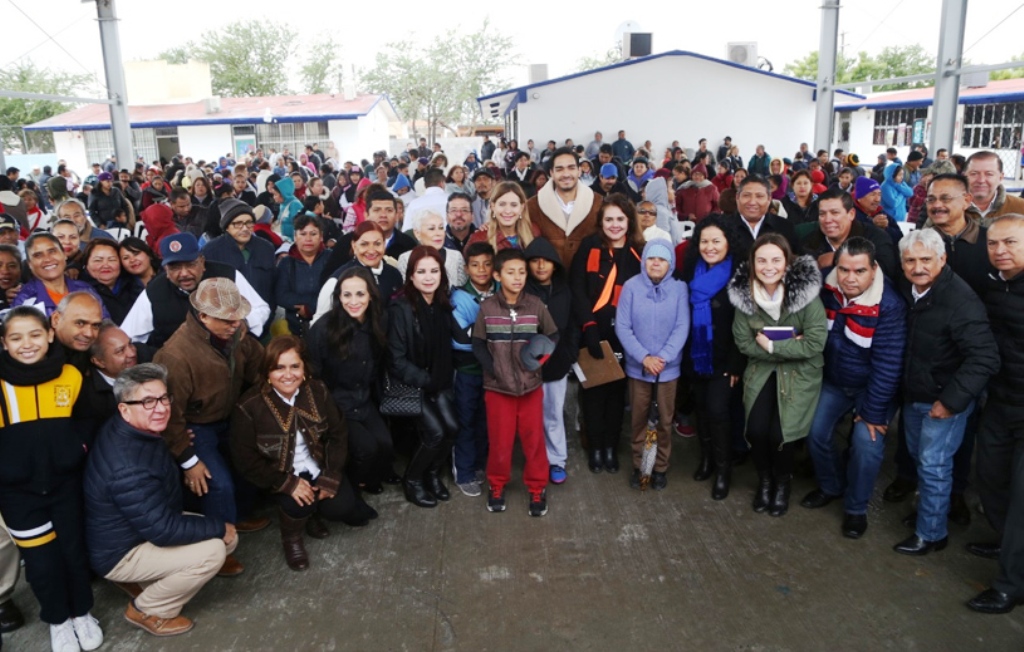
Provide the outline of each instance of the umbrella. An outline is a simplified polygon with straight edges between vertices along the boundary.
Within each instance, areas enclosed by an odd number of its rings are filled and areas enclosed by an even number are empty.
[[[641,460],[641,490],[646,490],[651,478],[657,455],[657,430],[659,423],[659,408],[657,398],[658,386],[660,375],[655,378],[650,402],[645,439]]]

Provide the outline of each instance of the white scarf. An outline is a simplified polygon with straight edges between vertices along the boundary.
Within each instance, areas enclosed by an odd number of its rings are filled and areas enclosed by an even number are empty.
[[[753,284],[753,296],[755,303],[777,322],[780,318],[783,299],[785,293],[784,287],[781,283],[776,290],[774,298],[768,295],[767,291],[760,282],[755,280]]]

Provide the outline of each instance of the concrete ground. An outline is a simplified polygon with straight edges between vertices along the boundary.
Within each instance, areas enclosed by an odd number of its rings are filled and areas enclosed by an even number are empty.
[[[549,489],[549,514],[538,520],[527,515],[527,494],[518,480],[508,487],[508,512],[493,515],[485,510],[485,497],[468,498],[453,488],[453,499],[435,509],[414,508],[395,487],[368,499],[381,516],[362,530],[334,524],[328,540],[307,542],[312,568],[299,574],[285,567],[275,527],[243,536],[238,555],[248,568],[240,578],[213,580],[183,612],[197,621],[194,631],[180,637],[158,640],[130,626],[121,618],[128,598],[113,586],[97,580],[95,611],[107,635],[102,651],[323,650],[367,651],[714,650],[779,651],[785,650],[1016,651],[1024,650],[1024,608],[1005,616],[976,615],[962,604],[987,585],[997,564],[966,554],[963,544],[992,536],[977,512],[969,529],[951,525],[951,546],[921,559],[896,555],[890,547],[911,533],[900,522],[912,505],[882,503],[880,496],[893,471],[888,459],[871,506],[868,533],[859,541],[845,540],[838,531],[843,508],[837,502],[817,512],[801,508],[798,500],[814,486],[808,477],[795,480],[791,513],[780,519],[752,512],[750,505],[756,474],[749,463],[736,469],[732,494],[721,503],[710,500],[710,484],[692,481],[698,442],[675,437],[667,490],[641,492],[628,489],[627,473],[591,475],[576,437],[571,438],[568,483]],[[15,596],[30,624],[3,639],[7,650],[30,652],[49,650],[48,635],[28,586],[20,582]]]

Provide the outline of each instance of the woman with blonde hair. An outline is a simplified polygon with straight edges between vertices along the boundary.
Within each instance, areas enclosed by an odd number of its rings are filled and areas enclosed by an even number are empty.
[[[517,182],[503,181],[495,186],[490,199],[490,216],[484,227],[470,236],[467,245],[476,242],[488,242],[494,248],[495,252],[510,248],[525,249],[535,238],[540,236],[540,231],[530,220],[526,196],[522,188]]]

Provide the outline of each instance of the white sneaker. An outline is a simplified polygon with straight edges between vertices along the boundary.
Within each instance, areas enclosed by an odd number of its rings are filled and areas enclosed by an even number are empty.
[[[50,625],[50,630],[51,646],[52,652],[80,652],[81,648],[75,634],[75,630],[71,619],[69,619],[58,625]]]
[[[87,651],[91,651],[100,647],[103,642],[103,633],[99,625],[98,620],[87,613],[86,615],[72,619],[74,631],[81,649]]]

